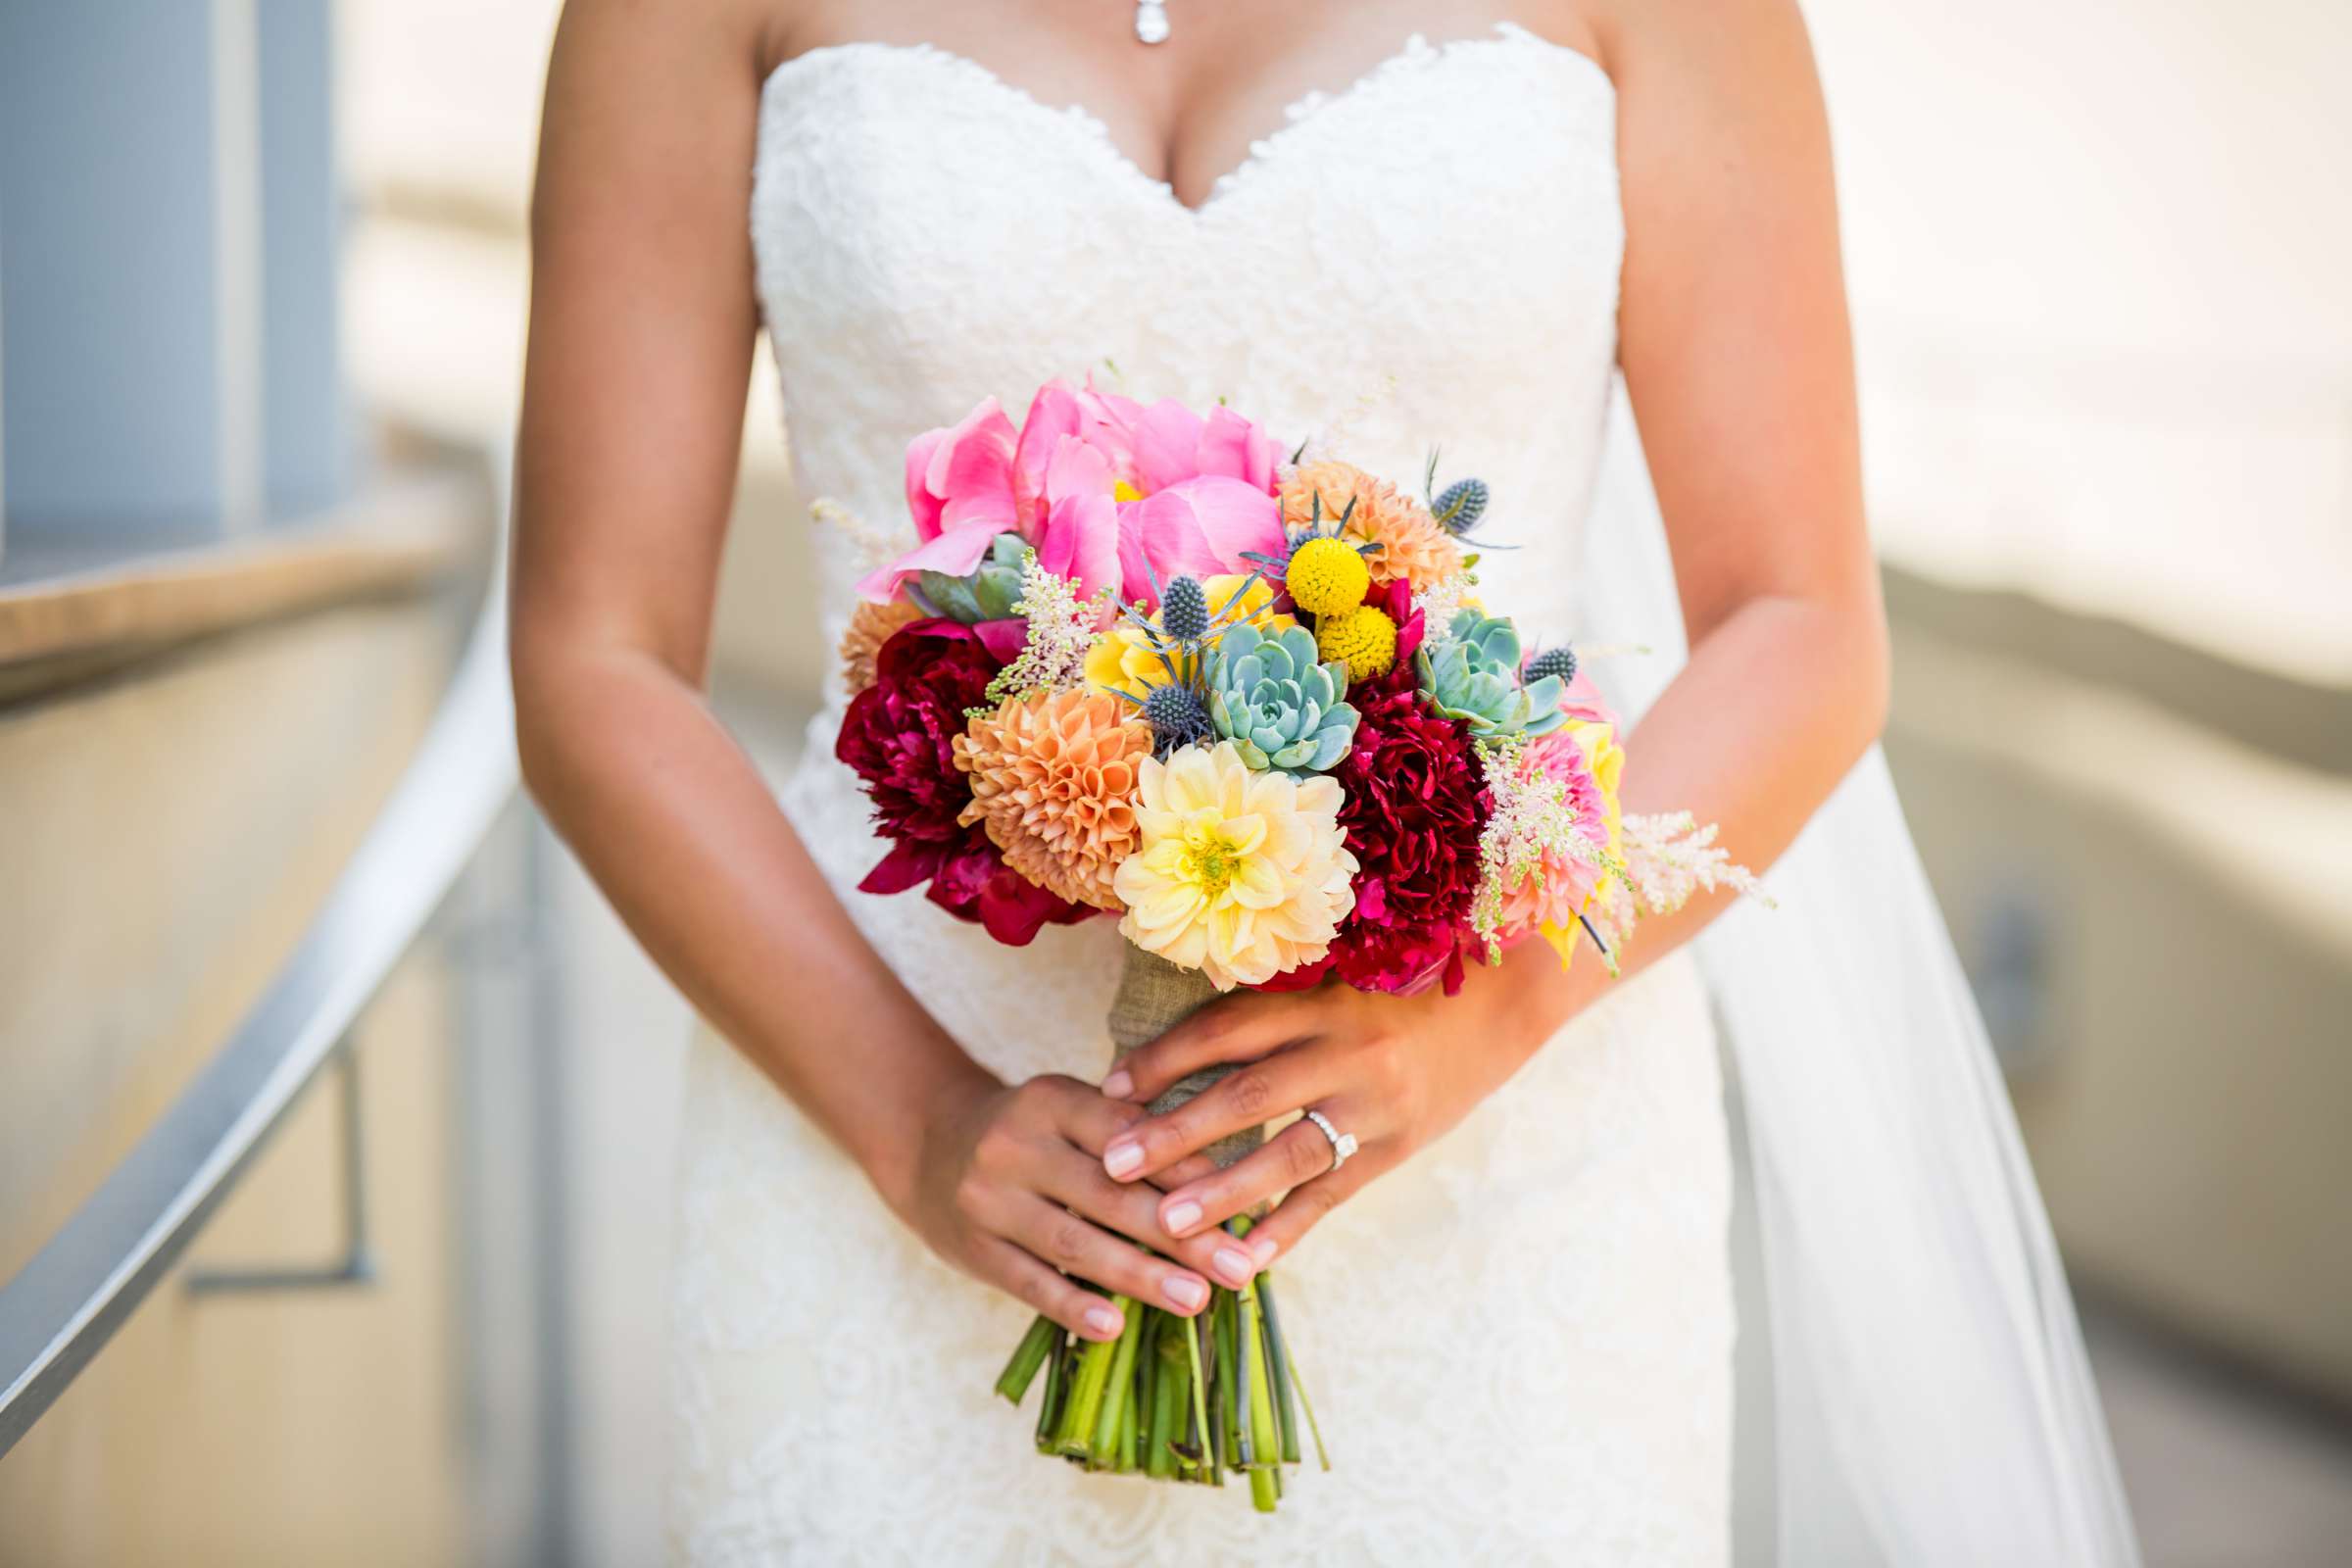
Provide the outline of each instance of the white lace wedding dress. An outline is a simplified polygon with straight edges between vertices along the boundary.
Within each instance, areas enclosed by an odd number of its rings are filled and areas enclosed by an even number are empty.
[[[1221,1560],[1719,1564],[1728,1560],[1733,1317],[1726,1235],[1731,1186],[1714,1038],[1694,964],[1676,957],[1610,995],[1442,1143],[1328,1219],[1282,1270],[1299,1354],[1335,1455],[1332,1474],[1304,1470],[1275,1518],[1253,1514],[1245,1495],[1090,1475],[1041,1459],[990,1385],[1029,1314],[934,1259],[878,1202],[862,1178],[771,1085],[706,1031],[692,1054],[676,1292],[675,1556],[695,1563],[1207,1563]],[[800,484],[896,525],[904,444],[993,393],[1017,413],[1039,382],[1093,370],[1137,397],[1231,403],[1289,440],[1344,422],[1348,457],[1403,479],[1442,442],[1445,474],[1484,477],[1495,495],[1487,600],[1554,637],[1580,628],[1576,571],[1612,381],[1621,235],[1610,80],[1580,54],[1513,28],[1436,46],[1416,39],[1348,91],[1300,104],[1196,211],[1132,164],[1085,113],[1047,108],[974,64],[935,49],[860,44],[819,49],[784,64],[765,84],[752,225]],[[976,1057],[1002,1076],[1102,1074],[1119,939],[1108,922],[1047,931],[1031,949],[1006,950],[914,896],[871,898],[853,886],[882,854],[852,777],[831,756],[839,696],[816,721],[784,806],[874,947]],[[838,631],[858,564],[845,538],[828,537],[814,611]]]

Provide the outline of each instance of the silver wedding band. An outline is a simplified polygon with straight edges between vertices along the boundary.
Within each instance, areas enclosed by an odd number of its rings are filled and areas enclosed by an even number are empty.
[[[1340,1132],[1325,1114],[1317,1110],[1307,1109],[1302,1114],[1321,1131],[1331,1144],[1334,1157],[1331,1171],[1336,1173],[1358,1149],[1357,1141],[1353,1135]]]

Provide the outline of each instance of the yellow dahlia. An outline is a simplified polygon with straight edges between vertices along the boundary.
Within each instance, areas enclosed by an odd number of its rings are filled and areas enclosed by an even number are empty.
[[[1094,646],[1086,661],[1087,689],[1103,693],[1122,689],[1140,697],[1170,678],[1167,670],[1141,629],[1122,618]],[[1201,580],[1212,622],[1244,618],[1271,634],[1297,624],[1295,617],[1271,612],[1275,589],[1261,577],[1253,583],[1242,574],[1218,574]],[[1235,601],[1249,582],[1247,595]]]
[[[1119,927],[1128,940],[1183,968],[1200,970],[1221,991],[1258,983],[1322,959],[1353,903],[1351,879],[1358,867],[1336,818],[1344,800],[1339,785],[1325,774],[1299,780],[1280,771],[1252,772],[1230,742],[1179,748],[1165,763],[1143,760],[1136,813],[1141,846],[1118,866],[1113,885],[1127,911]]]
[[[902,599],[879,605],[861,600],[857,604],[838,649],[848,695],[854,697],[875,684],[876,676],[876,656],[882,644],[900,628],[923,616],[923,612]]]
[[[1116,868],[1138,847],[1137,800],[1141,767],[1150,764],[1153,742],[1149,726],[1123,716],[1123,706],[1116,698],[1089,692],[1041,690],[969,719],[965,733],[953,738],[956,763],[972,777],[972,800],[958,818],[965,825],[981,822],[1015,873],[1064,899],[1111,910],[1121,906],[1112,885]]]
[[[1387,481],[1344,462],[1326,461],[1297,466],[1281,481],[1280,494],[1285,527],[1305,530],[1320,516],[1326,529],[1338,527],[1341,516],[1348,518],[1341,536],[1380,546],[1365,559],[1374,583],[1403,580],[1419,592],[1461,570],[1462,557],[1458,542],[1434,519],[1427,508]]]

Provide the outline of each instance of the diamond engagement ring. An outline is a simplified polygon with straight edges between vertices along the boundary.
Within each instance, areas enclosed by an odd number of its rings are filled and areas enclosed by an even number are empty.
[[[1336,1173],[1358,1149],[1357,1141],[1353,1135],[1340,1132],[1325,1114],[1317,1110],[1308,1109],[1302,1114],[1322,1132],[1331,1143],[1334,1158],[1331,1171]]]

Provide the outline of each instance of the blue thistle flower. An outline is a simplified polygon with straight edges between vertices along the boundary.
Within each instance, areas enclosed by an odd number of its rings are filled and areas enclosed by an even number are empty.
[[[1490,487],[1481,479],[1466,478],[1454,482],[1437,496],[1431,506],[1433,517],[1448,532],[1458,536],[1469,533],[1483,516],[1490,503]]]
[[[1160,601],[1160,624],[1166,636],[1179,644],[1196,644],[1206,638],[1209,628],[1209,612],[1204,589],[1199,579],[1190,575],[1178,575],[1168,583]]]
[[[1524,672],[1525,681],[1532,683],[1547,676],[1555,677],[1565,686],[1573,682],[1579,667],[1577,658],[1572,647],[1565,645],[1539,653],[1527,665]]]
[[[1211,718],[1199,693],[1189,686],[1172,683],[1151,688],[1142,705],[1141,715],[1153,731],[1155,755],[1164,760],[1168,754],[1181,746],[1208,741],[1214,734]]]

